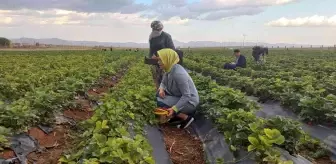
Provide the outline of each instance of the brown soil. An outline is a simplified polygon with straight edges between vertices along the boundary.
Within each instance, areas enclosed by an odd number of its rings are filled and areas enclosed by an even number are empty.
[[[94,89],[89,89],[88,92],[89,95],[98,96],[100,94],[96,93],[96,90]]]
[[[36,139],[41,147],[48,148],[56,147],[59,145],[64,143],[68,133],[69,130],[70,129],[65,126],[56,126],[54,130],[50,133],[48,134],[44,133],[41,129],[34,127],[36,128],[31,128],[28,132],[28,134]]]
[[[322,157],[324,158],[317,159],[312,163],[316,164],[336,164],[336,161],[331,161],[329,157]]]
[[[171,160],[172,159],[173,164],[205,164],[204,152],[203,148],[202,143],[199,138],[196,137],[192,135],[186,130],[179,129],[174,127],[170,127],[166,125],[162,125],[161,128],[163,132],[165,145],[166,145],[166,149],[170,155]]]
[[[0,153],[0,158],[6,159],[10,159],[16,157],[15,152],[14,151],[9,149],[5,149],[4,151]]]
[[[81,109],[84,110],[88,111],[92,111],[90,101],[86,99],[83,97],[79,97],[76,101],[75,99],[75,103],[80,105]]]
[[[99,81],[100,85],[101,86],[97,86],[93,88],[89,89],[88,93],[89,95],[101,97],[105,93],[110,89],[108,88],[114,87],[119,81],[125,72],[127,70],[123,70],[115,76],[110,76]]]
[[[101,97],[103,93],[106,93],[107,92],[109,88],[105,86],[101,87],[97,88],[99,87],[91,89],[88,91],[88,93],[89,95]]]
[[[103,82],[105,85],[105,86],[109,87],[113,87],[114,86],[116,82],[114,80],[113,82],[111,78],[107,78],[103,80]]]
[[[40,146],[43,150],[42,152],[33,152],[31,153],[27,156],[29,164],[57,164],[58,160],[61,156],[63,152],[63,150],[70,148],[71,142],[69,135],[70,129],[70,127],[63,125],[61,126],[56,126],[54,130],[50,133],[48,134],[44,133],[41,129],[37,128],[33,128],[28,131],[28,134],[35,138],[39,142]]]
[[[40,145],[44,150],[41,152],[33,152],[28,155],[28,164],[59,164],[58,159],[59,160],[64,150],[69,150],[72,144],[71,144],[74,140],[70,138],[70,127],[67,125],[59,125],[54,128],[53,132],[49,134],[44,133],[41,129],[37,128],[31,128],[28,132],[31,136],[37,139]],[[94,113],[91,106],[90,101],[86,99],[82,96],[80,96],[75,99],[76,104],[80,105],[80,109],[68,109],[63,112],[63,116],[74,119],[76,121],[81,121],[86,120],[92,117]],[[115,80],[112,81],[112,77],[106,78],[101,81],[103,87],[93,88],[88,91],[88,94],[99,97],[103,96],[103,93],[107,92],[109,88],[115,86],[123,75],[126,70],[124,70],[116,76]]]
[[[69,110],[65,110],[63,114],[64,114],[65,117],[74,119],[76,121],[81,121],[86,120],[92,117],[94,113],[93,111],[81,110],[73,110],[67,109]]]

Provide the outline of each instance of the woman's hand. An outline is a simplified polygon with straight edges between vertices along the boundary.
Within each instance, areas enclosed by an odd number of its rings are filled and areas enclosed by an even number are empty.
[[[173,108],[169,108],[168,110],[167,108],[168,114],[166,115],[170,118],[171,118],[174,112]]]
[[[163,98],[165,97],[165,93],[164,89],[160,88],[159,89],[159,94],[160,98],[164,99]]]

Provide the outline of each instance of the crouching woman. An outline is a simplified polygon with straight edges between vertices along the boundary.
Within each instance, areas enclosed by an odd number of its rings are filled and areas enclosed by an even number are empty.
[[[171,49],[168,48],[157,51],[157,55],[158,63],[161,69],[164,70],[164,73],[162,81],[160,85],[157,97],[157,103],[159,107],[168,108],[168,117],[172,119],[169,120],[170,123],[177,121],[181,123],[176,127],[183,129],[188,127],[194,120],[193,115],[195,114],[197,105],[199,104],[199,97],[198,92],[192,79],[185,69],[181,65],[177,64],[179,61],[179,57],[177,53]]]

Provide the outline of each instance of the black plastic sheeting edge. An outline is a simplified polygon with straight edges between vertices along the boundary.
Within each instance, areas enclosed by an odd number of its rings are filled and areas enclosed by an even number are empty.
[[[23,133],[12,137],[11,139],[11,143],[10,147],[15,153],[17,157],[21,164],[26,164],[27,159],[26,156],[30,153],[38,150],[39,148],[39,146],[37,140],[31,136],[30,136],[27,134]]]
[[[173,164],[167,151],[166,150],[166,149],[162,133],[158,127],[146,125],[144,128],[146,135],[150,145],[152,146],[153,150],[152,155],[155,161],[155,163],[160,164]]]
[[[206,154],[208,164],[216,164],[217,159],[221,159],[225,164],[253,164],[257,163],[253,159],[253,154],[249,154],[244,151],[238,151],[238,158],[234,159],[233,153],[229,150],[229,145],[225,142],[224,137],[214,126],[211,120],[206,118],[200,114],[195,115],[195,120],[191,126],[203,143],[204,150]],[[281,158],[284,160],[290,160],[297,164],[310,164],[313,163],[303,157],[298,155],[297,157],[292,156],[285,150],[278,148],[282,155]]]
[[[311,136],[318,139],[323,142],[327,145],[327,147],[332,154],[331,159],[336,159],[336,131],[332,128],[320,125],[309,125],[300,121],[298,117],[290,110],[286,109],[281,106],[279,102],[277,103],[271,102],[267,102],[265,103],[259,104],[262,108],[262,110],[256,112],[257,117],[267,118],[271,118],[277,116],[281,116],[283,117],[292,119],[300,122],[301,124],[302,129]],[[257,99],[254,97],[249,96],[251,97],[248,98],[253,99]]]
[[[260,110],[256,112],[256,116],[264,118],[271,118],[277,116],[281,116],[295,120],[301,122],[301,125],[302,129],[311,136],[318,139],[327,145],[328,150],[332,153],[331,157],[329,157],[333,160],[336,160],[336,127],[328,127],[321,125],[307,125],[307,124],[300,121],[299,119],[293,111],[286,109],[285,109],[281,106],[279,102],[271,102],[261,103],[257,102],[259,98],[252,96],[245,96],[247,97],[251,100],[255,101],[262,107],[262,110]],[[192,72],[197,74],[198,75],[203,76],[201,73],[195,72],[185,68],[189,74],[190,73]],[[215,81],[217,80],[212,79]]]
[[[224,162],[233,161],[234,157],[229,148],[229,147],[224,140],[224,136],[213,126],[211,121],[198,114],[196,115],[195,116],[195,120],[191,125],[191,126],[198,137],[199,137],[203,144],[203,148],[205,152],[207,158],[207,162],[211,164],[215,164],[217,160],[218,159],[222,159]]]

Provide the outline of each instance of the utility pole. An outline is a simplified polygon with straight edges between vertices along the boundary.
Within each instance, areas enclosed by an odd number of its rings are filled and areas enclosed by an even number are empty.
[[[245,48],[245,42],[246,34],[243,34],[243,48]]]

